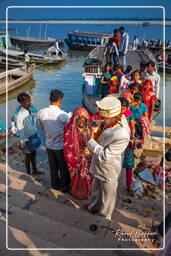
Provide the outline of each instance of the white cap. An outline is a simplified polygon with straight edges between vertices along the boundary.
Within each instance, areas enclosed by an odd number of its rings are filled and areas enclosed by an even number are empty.
[[[118,99],[113,96],[110,96],[110,95],[106,97],[99,101],[96,101],[96,103],[97,105],[101,116],[107,118],[117,117],[121,112],[121,103]]]

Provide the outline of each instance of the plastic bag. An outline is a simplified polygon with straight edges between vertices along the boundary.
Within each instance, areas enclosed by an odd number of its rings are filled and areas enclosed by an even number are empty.
[[[143,188],[142,184],[140,180],[136,180],[136,182],[135,180],[132,186],[132,190],[135,195],[140,196],[142,195],[144,191]]]

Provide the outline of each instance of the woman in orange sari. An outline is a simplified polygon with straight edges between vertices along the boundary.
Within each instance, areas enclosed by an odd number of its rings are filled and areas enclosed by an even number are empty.
[[[71,180],[69,193],[74,197],[78,199],[88,199],[91,192],[92,176],[89,170],[91,159],[91,154],[86,146],[87,142],[87,131],[91,126],[89,119],[89,115],[86,109],[80,107],[75,110],[69,122],[66,126],[64,132],[64,156],[66,160],[69,172],[70,172],[70,178]]]

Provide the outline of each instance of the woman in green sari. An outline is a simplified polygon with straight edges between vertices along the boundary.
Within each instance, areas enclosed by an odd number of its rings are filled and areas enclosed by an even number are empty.
[[[101,99],[105,97],[109,94],[109,87],[110,89],[109,85],[109,81],[112,75],[111,72],[112,74],[111,69],[111,67],[108,63],[105,67],[105,71],[102,75],[100,83],[101,83]]]

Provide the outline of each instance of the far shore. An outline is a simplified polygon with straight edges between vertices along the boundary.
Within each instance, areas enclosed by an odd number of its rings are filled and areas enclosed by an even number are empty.
[[[110,21],[104,20],[8,20],[8,24],[95,24],[102,25],[115,24],[119,24],[136,25],[143,25],[143,23],[146,23],[150,25],[163,25],[164,23],[163,21],[140,21],[132,20],[134,21],[128,20],[119,20],[113,21],[115,20]],[[166,25],[171,25],[171,21],[165,21],[165,26]],[[4,20],[0,20],[0,24],[3,24],[7,22]]]

